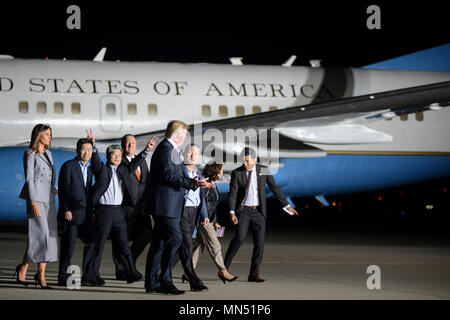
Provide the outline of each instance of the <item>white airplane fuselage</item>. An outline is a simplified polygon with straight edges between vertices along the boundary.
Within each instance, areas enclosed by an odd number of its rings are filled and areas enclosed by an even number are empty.
[[[92,128],[96,134],[97,139],[110,139],[119,138],[126,133],[139,134],[163,130],[169,120],[180,119],[189,124],[205,122],[295,106],[307,105],[320,98],[337,98],[357,96],[450,80],[450,72],[437,72],[394,70],[346,69],[336,81],[348,82],[329,85],[325,79],[327,70],[323,68],[266,66],[234,66],[230,65],[126,62],[104,62],[6,59],[0,61],[0,98],[2,109],[0,146],[10,146],[28,142],[32,126],[40,121],[52,124],[54,138],[76,138],[82,136],[85,128]],[[325,150],[370,151],[450,152],[450,138],[444,128],[450,120],[450,111],[445,108],[437,112],[427,111],[421,122],[411,117],[404,122],[398,117],[367,125],[395,137],[392,142],[378,144],[330,145],[321,143],[320,147]],[[340,96],[336,97],[334,85],[340,86]]]
[[[441,82],[450,81],[450,72],[360,69],[356,68],[340,69],[270,66],[162,63],[152,62],[106,62],[8,59],[0,58],[0,105],[1,109],[0,128],[0,220],[25,220],[25,202],[17,197],[24,183],[22,155],[29,142],[31,130],[36,123],[50,123],[53,135],[52,148],[58,172],[62,163],[75,155],[62,149],[74,149],[76,140],[85,136],[85,128],[92,128],[97,140],[116,140],[129,133],[139,135],[164,130],[170,120],[179,119],[190,125],[291,107],[298,107],[330,99],[352,97]],[[295,150],[280,160],[281,168],[274,177],[287,196],[314,196],[370,190],[412,183],[450,175],[450,108],[445,107],[436,111],[432,110],[368,122],[359,127],[359,119],[342,119],[334,126],[326,122],[304,119],[280,125],[280,132],[324,151],[325,156],[307,158]],[[224,193],[228,192],[228,184],[221,184],[219,190]]]

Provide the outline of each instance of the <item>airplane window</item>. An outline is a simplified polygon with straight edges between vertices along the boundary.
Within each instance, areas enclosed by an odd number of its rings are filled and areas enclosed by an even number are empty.
[[[80,103],[79,103],[76,102],[71,104],[71,108],[72,114],[80,114],[81,112],[81,107]]]
[[[54,105],[54,113],[57,114],[63,114],[63,103],[61,102],[55,102]]]
[[[46,102],[38,102],[37,105],[37,113],[40,114],[45,114],[46,112]]]
[[[236,116],[240,116],[245,115],[245,111],[244,106],[236,106]]]
[[[149,104],[148,107],[148,115],[152,116],[156,116],[157,114],[157,105],[155,104]]]
[[[228,116],[228,110],[227,106],[222,105],[220,106],[219,107],[219,116],[224,117]]]
[[[269,111],[277,110],[278,108],[275,106],[270,106],[269,109]]]
[[[133,103],[134,104],[128,104],[128,115],[136,115],[137,113],[137,105]]]
[[[400,118],[402,121],[407,121],[408,119],[408,115],[406,114],[402,114],[401,113]]]
[[[116,114],[116,105],[113,103],[107,103],[106,106],[106,114],[110,116],[112,116]]]
[[[253,113],[260,113],[261,111],[261,107],[259,106],[254,106],[253,109]]]
[[[28,113],[28,102],[22,101],[20,102],[19,103],[19,113]]]
[[[208,105],[202,105],[202,115],[206,117],[210,117],[211,115],[211,107]]]
[[[423,121],[424,118],[423,113],[424,112],[419,111],[415,113],[415,117],[417,121]]]

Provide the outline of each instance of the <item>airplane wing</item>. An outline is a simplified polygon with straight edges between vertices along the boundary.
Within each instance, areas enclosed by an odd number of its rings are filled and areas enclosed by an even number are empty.
[[[226,154],[238,154],[245,145],[258,146],[258,151],[261,151],[260,139],[265,139],[269,144],[265,153],[267,155],[274,147],[272,143],[274,134],[278,134],[276,147],[277,151],[276,156],[266,158],[275,158],[292,157],[296,158],[313,157],[321,157],[326,155],[325,151],[311,146],[306,143],[325,144],[363,144],[387,142],[393,141],[393,137],[388,134],[368,128],[365,124],[411,113],[446,107],[450,106],[450,81],[413,87],[355,97],[334,100],[302,106],[291,107],[283,109],[233,118],[202,123],[201,128],[197,126],[190,126],[191,135],[200,129],[204,136],[209,129],[224,133],[229,129],[241,130],[244,134],[245,141],[230,141],[217,143],[215,147],[221,149]]]
[[[433,84],[413,87],[355,97],[332,100],[315,104],[293,107],[277,110],[210,122],[202,123],[203,131],[212,128],[221,130],[230,129],[263,128],[270,129],[280,127],[297,127],[300,125],[326,125],[340,123],[346,120],[365,118],[368,120],[379,118],[388,112],[392,112],[398,115],[427,110],[434,106],[446,107],[450,105],[450,81]]]

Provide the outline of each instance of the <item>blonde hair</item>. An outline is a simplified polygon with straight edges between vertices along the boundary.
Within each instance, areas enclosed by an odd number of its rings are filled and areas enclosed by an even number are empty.
[[[183,122],[178,120],[174,120],[169,122],[166,129],[165,136],[167,138],[171,138],[175,132],[179,130],[180,129],[186,129],[189,127]]]
[[[39,137],[41,133],[49,129],[50,129],[50,134],[52,134],[52,130],[50,126],[51,125],[43,124],[39,124],[35,125],[32,131],[31,136],[29,148],[28,150],[33,151],[36,155],[40,153],[39,146]],[[49,144],[50,145],[43,145],[46,150],[50,148],[51,142],[51,140]]]

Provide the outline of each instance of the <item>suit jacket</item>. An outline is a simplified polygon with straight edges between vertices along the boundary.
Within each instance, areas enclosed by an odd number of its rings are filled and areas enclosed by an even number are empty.
[[[90,165],[87,170],[87,179],[86,188],[84,185],[84,181],[82,171],[78,159],[76,158],[66,161],[62,166],[59,175],[58,183],[59,209],[58,217],[62,220],[64,220],[64,212],[68,211],[72,211],[72,219],[71,224],[81,225],[84,222],[85,218],[91,219],[92,215],[90,199],[90,193],[92,189],[92,171]],[[85,216],[88,211],[88,217]]]
[[[256,170],[258,186],[258,194],[261,213],[266,217],[266,199],[265,184],[267,183],[270,189],[283,207],[289,204],[281,188],[276,184],[274,179],[266,167],[258,164],[256,164]],[[230,185],[230,189],[228,201],[230,209],[233,210],[237,213],[244,199],[247,187],[248,179],[245,167],[242,164],[242,166],[232,171]]]
[[[215,188],[211,188],[206,190],[205,192],[205,196],[206,204],[208,215],[209,218],[211,223],[214,223],[218,221],[217,216],[217,207],[219,203],[220,199],[219,193],[217,187],[217,185]]]
[[[92,192],[92,205],[94,206],[98,204],[100,199],[108,188],[112,178],[112,169],[109,165],[103,164],[100,160],[97,149],[94,149],[91,160],[91,168],[96,180]],[[133,207],[137,204],[132,200],[134,199],[131,194],[130,173],[135,171],[138,166],[143,166],[142,162],[146,161],[142,151],[138,156],[133,159],[129,168],[123,165],[119,165],[117,169],[117,173],[119,177],[123,182],[122,186],[123,198],[122,205]]]
[[[146,161],[143,161],[140,165],[140,180],[138,180],[136,173],[135,174],[136,169],[129,173],[130,177],[130,192],[134,203],[136,203],[136,207],[139,208],[143,206],[145,202],[146,190],[147,185],[148,181],[149,171]],[[124,154],[122,157],[122,163],[121,165],[126,167],[130,172],[132,163],[127,158]],[[132,160],[136,158],[136,155]]]
[[[201,218],[203,219],[208,218],[208,213],[206,205],[205,194],[204,189],[200,187],[200,206],[199,204],[200,210],[198,210],[195,222],[195,226],[199,224]],[[185,165],[184,167],[184,173],[185,177],[189,178],[189,170]],[[203,179],[203,177],[199,169],[198,172],[198,178],[199,180]]]
[[[24,153],[23,161],[26,181],[22,189],[19,198],[31,201],[37,201],[47,203],[54,202],[55,198],[55,195],[54,191],[56,179],[56,173],[52,156],[50,150],[45,150],[50,160],[50,164],[42,153],[37,154],[33,151],[27,149]]]
[[[193,179],[186,177],[183,162],[175,163],[174,160],[180,160],[178,155],[172,144],[165,138],[156,148],[152,156],[150,168],[149,191],[149,203],[150,213],[153,215],[180,219],[183,211],[185,191],[192,188]]]

